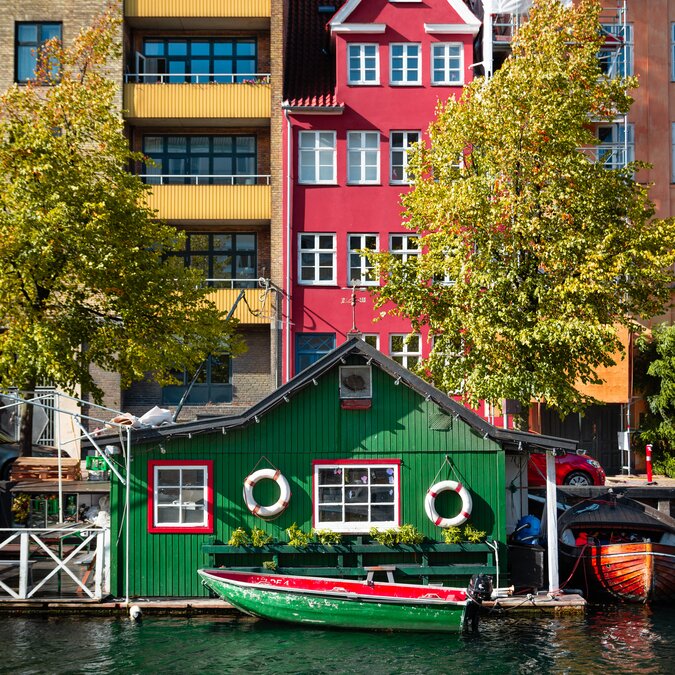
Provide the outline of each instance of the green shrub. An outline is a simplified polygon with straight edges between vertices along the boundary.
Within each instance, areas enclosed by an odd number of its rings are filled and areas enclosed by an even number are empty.
[[[313,530],[313,534],[321,544],[326,545],[337,545],[341,543],[342,539],[342,535],[341,533],[326,529],[322,529],[320,530]]]
[[[272,571],[275,571],[277,568],[277,564],[274,560],[270,560],[268,561],[264,561],[262,565],[264,569]]]
[[[297,547],[306,547],[312,540],[312,534],[304,532],[295,522],[286,530],[289,540],[289,545]]]
[[[399,542],[398,535],[398,530],[393,528],[385,530],[379,530],[373,526],[370,531],[371,538],[381,545],[393,547]]]
[[[273,537],[264,532],[262,529],[254,527],[251,531],[250,539],[253,546],[257,547],[261,547],[272,542],[273,541]]]
[[[486,536],[486,532],[477,529],[466,523],[464,526],[464,531],[463,535],[465,540],[469,541],[471,543],[480,543],[485,540]]]
[[[459,544],[462,540],[462,529],[458,526],[454,526],[443,529],[443,537],[444,543],[449,544]]]
[[[250,544],[250,538],[243,528],[238,528],[233,531],[229,540],[228,541],[228,545],[237,547],[246,546]]]
[[[664,454],[663,458],[659,460],[654,463],[654,472],[658,474],[662,474],[667,477],[675,478],[675,456]]]
[[[415,526],[408,524],[403,524],[398,531],[398,543],[410,545],[415,545],[420,544],[425,540],[425,536],[420,532],[419,532]]]

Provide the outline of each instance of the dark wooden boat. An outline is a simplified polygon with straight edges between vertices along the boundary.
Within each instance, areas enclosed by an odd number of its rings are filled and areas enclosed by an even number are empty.
[[[675,603],[675,519],[657,510],[625,497],[611,493],[578,503],[560,516],[558,522],[560,567],[563,585],[573,585],[585,591],[589,599],[600,600],[613,599],[628,602],[653,603]]]
[[[295,576],[202,568],[199,572],[205,585],[241,611],[260,618],[310,625],[356,629],[452,632],[462,630],[466,608],[469,601],[466,591],[460,589],[371,581],[351,581],[343,579]]]

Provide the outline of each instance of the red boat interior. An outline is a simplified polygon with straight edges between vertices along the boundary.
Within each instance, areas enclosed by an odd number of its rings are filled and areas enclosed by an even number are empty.
[[[456,588],[378,582],[352,581],[342,579],[278,575],[222,570],[208,570],[208,573],[223,580],[228,580],[238,583],[261,587],[277,588],[296,591],[355,594],[363,596],[375,596],[406,599],[434,600],[450,602],[465,602],[467,598],[466,592],[462,589]]]

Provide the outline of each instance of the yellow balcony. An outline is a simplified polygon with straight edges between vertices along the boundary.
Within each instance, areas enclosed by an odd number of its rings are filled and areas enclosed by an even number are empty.
[[[149,20],[156,26],[182,28],[209,27],[213,28],[228,27],[262,27],[269,24],[272,0],[125,0],[124,5],[125,19],[134,25],[141,25]],[[209,23],[202,23],[207,19]]]
[[[229,221],[240,221],[245,220],[262,222],[271,220],[271,185],[152,185],[152,191],[148,197],[148,206],[157,211],[159,219],[173,221],[212,220]]]
[[[272,292],[267,288],[253,288],[244,290],[245,295],[237,305],[232,316],[237,319],[243,324],[269,324],[272,319]],[[228,289],[218,289],[208,296],[216,305],[219,310],[229,313],[242,290],[237,288]]]
[[[271,112],[271,85],[267,83],[248,83],[224,84],[217,83],[205,84],[148,84],[128,83],[124,85],[124,106],[127,120],[138,125],[161,125],[202,126],[238,122],[245,126],[269,124]]]

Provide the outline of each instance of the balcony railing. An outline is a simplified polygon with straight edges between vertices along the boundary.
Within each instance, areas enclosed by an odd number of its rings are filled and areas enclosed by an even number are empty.
[[[244,85],[261,84],[271,84],[271,73],[260,73],[242,74],[222,72],[214,73],[145,73],[130,73],[125,75],[125,83],[155,84],[240,84]]]
[[[272,287],[269,279],[260,278],[256,279],[206,279],[207,283],[215,289],[208,296],[220,311],[230,312],[242,289],[244,290],[244,295],[236,306],[232,316],[237,319],[243,324],[269,324],[272,319]]]
[[[146,183],[152,185],[270,185],[271,179],[271,175],[229,175],[215,174],[211,175],[203,174],[140,174],[140,178]]]
[[[617,169],[625,167],[628,163],[634,161],[634,147],[630,144],[627,146],[622,143],[603,143],[594,147],[583,147],[583,152],[594,162],[602,164],[608,169]]]

